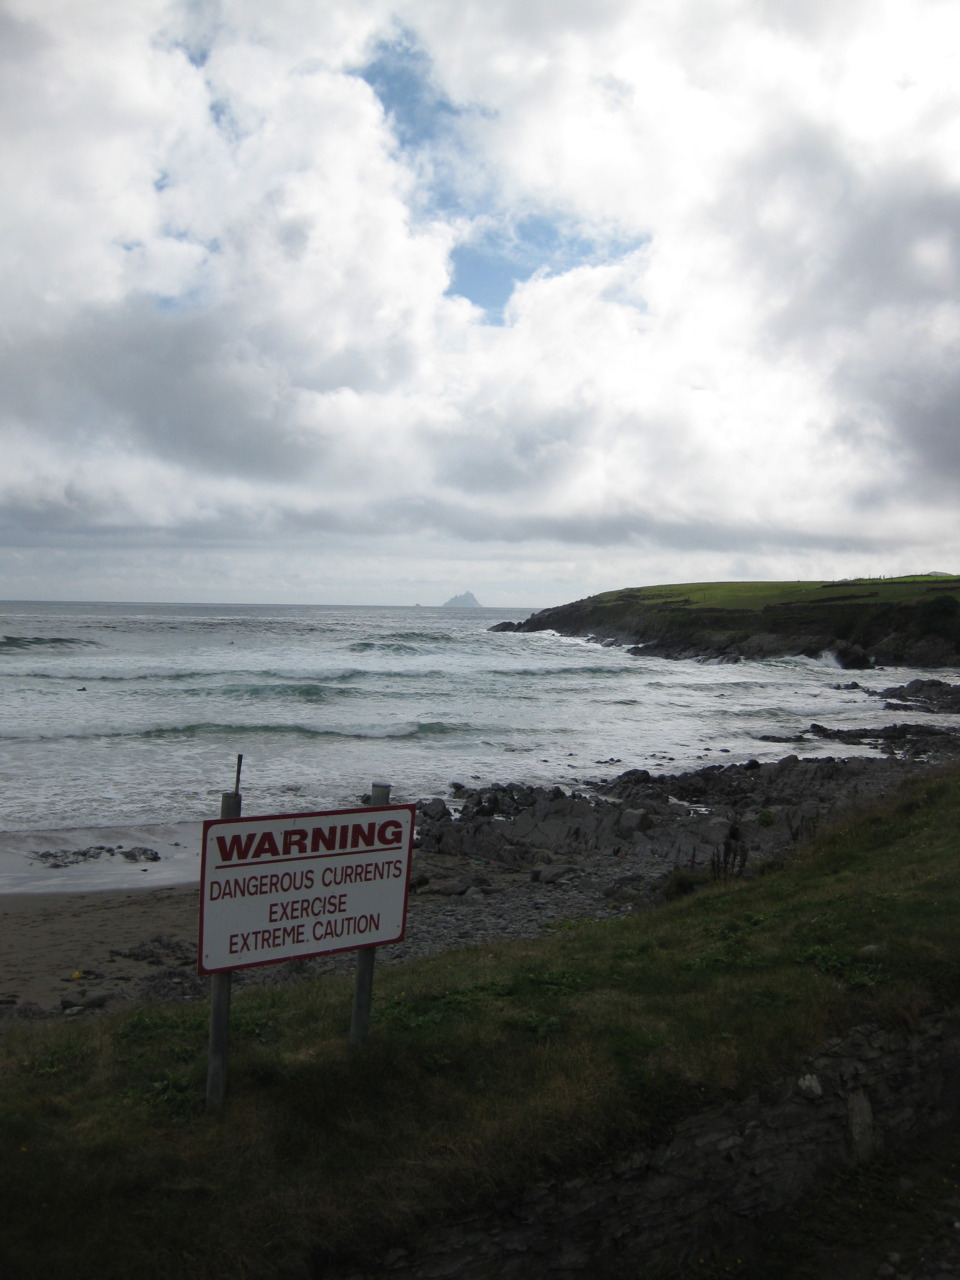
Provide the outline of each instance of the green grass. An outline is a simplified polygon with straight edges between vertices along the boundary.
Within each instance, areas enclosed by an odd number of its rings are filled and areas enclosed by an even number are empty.
[[[622,608],[626,606],[661,609],[708,609],[757,611],[780,606],[816,605],[843,603],[849,600],[875,603],[916,605],[940,591],[955,591],[960,588],[960,579],[926,575],[909,575],[895,578],[863,578],[846,581],[720,582],[675,584],[610,591],[590,598],[600,607]]]
[[[336,979],[244,993],[234,1001],[228,1107],[219,1118],[203,1113],[207,1007],[146,1005],[116,1017],[14,1028],[0,1037],[0,1186],[6,1224],[0,1239],[0,1275],[59,1277],[299,1277],[335,1258],[357,1263],[417,1237],[424,1225],[512,1195],[542,1176],[576,1170],[635,1143],[657,1142],[683,1115],[777,1075],[831,1034],[866,1020],[908,1026],[924,1011],[954,1000],[960,985],[958,929],[960,770],[915,783],[882,807],[830,831],[784,872],[699,893],[655,912],[557,930],[541,941],[469,949],[378,973],[371,1038],[360,1054],[346,1047],[351,983]]]

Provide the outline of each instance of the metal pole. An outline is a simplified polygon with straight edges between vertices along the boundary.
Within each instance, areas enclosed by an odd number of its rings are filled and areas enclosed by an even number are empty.
[[[369,1030],[376,948],[372,947],[358,948],[354,996],[349,1041],[352,1046],[360,1046],[366,1038]],[[390,804],[390,783],[374,782],[371,787],[370,807],[377,808]]]
[[[208,1111],[220,1110],[225,1096],[232,972],[228,971],[213,974],[211,980],[211,1002],[208,1047],[208,1066],[206,1090],[206,1103]],[[238,790],[221,794],[221,818],[237,818],[241,817],[242,797]],[[238,759],[237,774],[237,785],[239,780],[241,755]]]

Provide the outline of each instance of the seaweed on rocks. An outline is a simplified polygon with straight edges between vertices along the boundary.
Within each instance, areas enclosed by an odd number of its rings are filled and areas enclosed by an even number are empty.
[[[52,869],[62,869],[66,867],[98,860],[104,855],[112,857],[118,855],[130,863],[157,862],[161,861],[161,855],[155,850],[142,846],[133,847],[128,849],[123,846],[94,845],[83,849],[71,850],[65,849],[41,851],[27,855],[33,860],[41,863]]]

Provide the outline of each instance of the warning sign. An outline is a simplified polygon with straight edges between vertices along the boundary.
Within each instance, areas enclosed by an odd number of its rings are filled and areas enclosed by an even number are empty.
[[[399,941],[404,937],[415,811],[415,805],[393,805],[375,809],[367,808],[281,816],[223,819],[204,822],[202,851],[199,968],[201,973],[224,971]]]

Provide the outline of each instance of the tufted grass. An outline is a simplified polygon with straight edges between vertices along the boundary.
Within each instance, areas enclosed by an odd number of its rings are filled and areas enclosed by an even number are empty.
[[[97,1020],[13,1027],[0,1038],[0,1276],[31,1277],[264,1280],[324,1275],[333,1264],[359,1268],[391,1247],[415,1240],[428,1223],[508,1199],[539,1178],[582,1170],[621,1149],[661,1141],[678,1118],[776,1075],[831,1035],[862,1021],[909,1026],[925,1011],[952,1003],[960,990],[960,769],[912,782],[885,804],[827,831],[785,871],[707,890],[653,912],[559,929],[540,940],[466,949],[377,973],[371,1037],[359,1054],[346,1046],[352,985],[338,977],[239,994],[233,1007],[228,1106],[219,1118],[203,1112],[207,1008],[147,1005]]]

